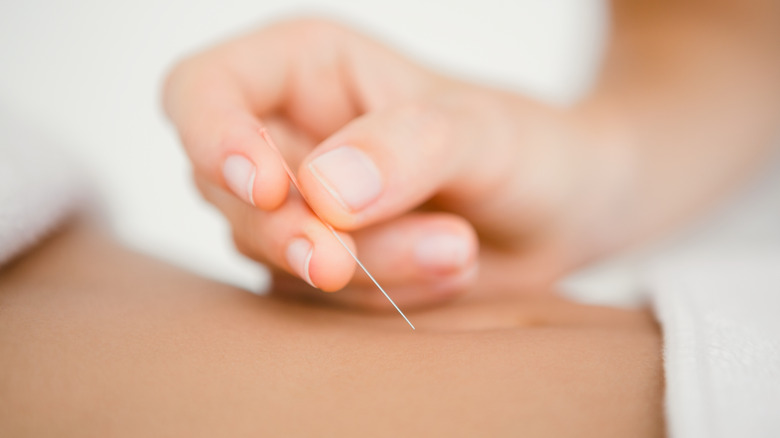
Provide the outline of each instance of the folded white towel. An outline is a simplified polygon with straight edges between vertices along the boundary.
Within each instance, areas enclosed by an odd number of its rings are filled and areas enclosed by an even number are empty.
[[[563,286],[568,295],[586,302],[611,305],[634,305],[649,301],[653,305],[663,331],[666,381],[666,408],[669,436],[673,438],[750,437],[780,437],[780,149],[773,159],[767,160],[765,171],[756,173],[756,181],[720,210],[676,238],[591,268],[570,278]]]
[[[83,198],[84,187],[77,167],[53,141],[45,137],[39,130],[19,121],[4,109],[0,107],[0,266],[31,246],[72,212]]]
[[[780,151],[773,159],[768,161],[765,171],[757,176],[756,182],[719,215],[713,217],[671,250],[654,258],[646,272],[644,289],[649,292],[664,334],[667,418],[670,436],[674,438],[723,437],[780,437]]]
[[[780,437],[780,251],[735,251],[730,253],[694,252],[668,259],[651,270],[649,284],[653,291],[655,308],[663,330],[666,379],[667,418],[670,436],[690,438],[745,437]]]

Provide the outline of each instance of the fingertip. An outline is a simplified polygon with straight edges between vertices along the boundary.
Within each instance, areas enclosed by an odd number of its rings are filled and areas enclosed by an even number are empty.
[[[311,282],[324,292],[335,292],[345,287],[352,279],[355,273],[356,265],[349,253],[328,230],[328,235],[320,233],[319,239],[315,241],[313,253],[309,265],[309,272]],[[353,253],[356,251],[354,243],[348,235],[341,233],[340,237],[350,248]]]
[[[303,237],[296,237],[291,240],[287,247],[285,255],[289,267],[293,271],[301,278],[313,287],[317,287],[312,280],[310,274],[310,266],[314,248],[311,242],[307,239]]]
[[[442,213],[414,212],[355,234],[361,253],[361,261],[372,269],[372,273],[383,284],[392,285],[402,293],[398,300],[417,303],[438,302],[456,296],[473,284],[479,257],[479,243],[476,233],[470,223],[457,215]],[[404,289],[411,292],[403,294]]]
[[[224,160],[222,170],[225,183],[230,190],[243,201],[255,206],[254,195],[254,188],[257,171],[256,165],[248,158],[240,154],[235,153],[230,155]]]
[[[371,202],[376,195],[372,193],[378,191],[377,187],[381,188],[381,181],[373,176],[376,172],[358,169],[357,175],[369,174],[373,177],[367,182],[362,180],[354,174],[355,161],[363,161],[353,157],[357,155],[352,147],[341,147],[309,157],[301,164],[298,173],[301,189],[314,210],[329,223],[341,229],[352,230],[361,225],[360,212],[357,205],[364,206]]]
[[[478,239],[471,225],[463,219],[453,216],[444,216],[436,218],[430,218],[426,231],[417,238],[412,253],[414,261],[421,271],[429,275],[438,276],[464,272],[476,264],[478,249]]]
[[[267,157],[258,167],[258,171],[253,186],[253,204],[258,208],[268,211],[275,210],[285,202],[289,193],[289,181],[288,177],[279,163],[275,162],[273,157]]]
[[[264,142],[257,129],[242,122],[224,131],[220,145],[223,151],[222,166],[222,181],[225,187],[245,202],[251,205],[264,210],[272,210],[277,208],[283,203],[287,196],[289,187],[287,176],[282,165]]]
[[[449,119],[428,105],[403,105],[367,114],[354,120],[326,139],[305,159],[298,170],[302,188],[315,210],[330,222],[341,229],[352,230],[389,219],[417,207],[428,199],[453,178],[460,155],[450,148]]]

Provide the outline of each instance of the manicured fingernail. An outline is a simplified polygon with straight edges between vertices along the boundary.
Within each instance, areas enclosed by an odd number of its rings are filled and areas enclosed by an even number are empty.
[[[256,173],[256,168],[251,161],[241,155],[230,155],[225,161],[223,165],[223,176],[229,188],[240,198],[254,206],[255,205],[253,195],[254,184]]]
[[[330,194],[341,203],[344,208],[350,211],[356,211],[362,209],[376,199],[382,191],[382,179],[379,170],[369,157],[363,152],[355,148],[347,146],[343,146],[336,149],[329,151],[313,160],[309,165],[309,169]]]
[[[294,238],[287,247],[286,254],[286,258],[289,266],[303,279],[312,287],[316,287],[312,281],[309,274],[309,267],[313,252],[312,244],[306,238]]]
[[[451,271],[465,268],[469,263],[471,252],[470,244],[469,240],[461,237],[450,234],[432,234],[424,237],[418,241],[414,251],[414,256],[418,264],[427,269],[434,271]]]

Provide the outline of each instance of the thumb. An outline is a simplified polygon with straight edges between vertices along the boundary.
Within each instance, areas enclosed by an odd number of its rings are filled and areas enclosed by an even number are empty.
[[[395,217],[424,203],[456,176],[466,160],[469,151],[464,147],[458,147],[454,137],[452,120],[436,107],[420,105],[405,105],[367,114],[353,121],[319,145],[302,163],[298,173],[302,189],[312,208],[326,220],[338,228],[349,230],[356,229]]]

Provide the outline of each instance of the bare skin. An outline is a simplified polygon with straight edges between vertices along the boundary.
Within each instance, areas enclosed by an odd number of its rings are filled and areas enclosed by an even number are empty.
[[[216,283],[122,248],[92,231],[73,227],[0,272],[0,436],[464,436],[639,437],[663,435],[662,405],[663,382],[659,330],[648,312],[619,310],[574,304],[548,294],[520,297],[507,294],[477,302],[454,304],[409,314],[419,329],[412,333],[396,315],[376,315],[253,295],[226,285]]]

